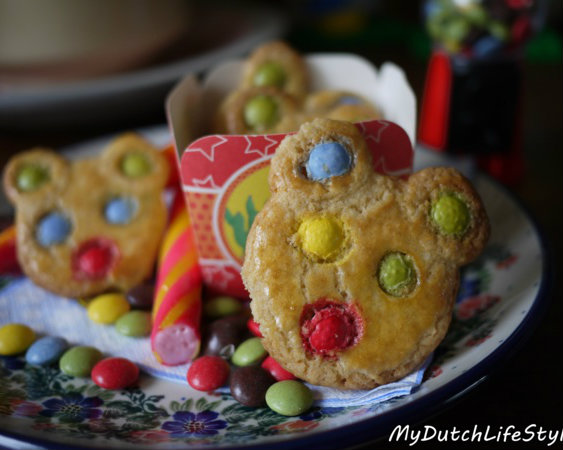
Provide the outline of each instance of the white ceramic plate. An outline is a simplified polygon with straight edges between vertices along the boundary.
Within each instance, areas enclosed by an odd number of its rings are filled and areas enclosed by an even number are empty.
[[[104,391],[88,380],[74,379],[61,373],[57,369],[26,366],[20,358],[2,358],[0,366],[0,433],[5,436],[0,445],[15,445],[9,439],[25,441],[29,449],[38,446],[65,448],[137,448],[141,445],[159,449],[232,448],[310,448],[341,448],[374,439],[387,433],[398,423],[406,423],[430,414],[477,385],[522,339],[545,305],[547,278],[546,258],[542,240],[531,218],[505,188],[483,175],[476,174],[474,181],[490,216],[492,227],[491,240],[479,259],[462,270],[461,283],[452,324],[445,339],[436,352],[434,360],[420,389],[409,396],[372,406],[314,409],[299,417],[282,417],[265,408],[254,409],[241,406],[227,394],[206,394],[192,390],[188,386],[142,376],[138,388],[124,391]],[[167,139],[165,127],[143,133],[162,145]],[[104,142],[96,141],[72,149],[87,153]],[[418,165],[425,165],[425,153],[419,153]],[[4,287],[11,280],[3,279]]]

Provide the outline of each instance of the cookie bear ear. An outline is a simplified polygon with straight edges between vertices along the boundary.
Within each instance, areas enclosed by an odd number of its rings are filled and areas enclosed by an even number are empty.
[[[281,190],[291,192],[301,192],[305,200],[324,200],[347,195],[360,188],[373,175],[371,157],[364,139],[357,127],[353,123],[324,119],[317,119],[302,125],[296,134],[287,136],[281,143],[272,159],[269,182],[271,193]]]
[[[466,264],[476,258],[482,250],[488,239],[490,231],[490,225],[483,205],[479,196],[470,183],[461,173],[454,169],[437,167],[424,169],[411,176],[407,183],[405,192],[406,208],[411,220],[421,222],[434,238],[429,240],[429,245],[436,245],[436,251],[441,253],[444,257],[458,265]]]
[[[69,162],[50,149],[36,148],[17,155],[10,160],[5,168],[3,178],[4,190],[11,203],[15,205],[26,202],[34,203],[47,201],[49,196],[55,196],[66,187],[69,175]]]
[[[164,187],[168,179],[169,167],[166,158],[155,148],[144,139],[133,133],[128,133],[118,137],[110,143],[101,156],[101,169],[115,187],[131,194],[138,194]]]
[[[275,87],[264,86],[237,90],[227,97],[221,106],[215,120],[215,125],[217,132],[228,134],[257,134],[287,132],[297,129],[296,115],[298,111],[297,101],[291,96]]]
[[[249,57],[245,65],[242,84],[243,88],[268,86],[277,88],[299,99],[303,98],[308,90],[309,79],[307,68],[303,59],[300,55],[286,44],[280,41],[273,41],[265,44],[256,49]]]

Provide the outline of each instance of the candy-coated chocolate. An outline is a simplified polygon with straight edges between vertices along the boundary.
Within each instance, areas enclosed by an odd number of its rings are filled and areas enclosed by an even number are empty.
[[[145,155],[138,153],[128,153],[123,159],[121,163],[121,170],[127,177],[135,178],[143,176],[149,173],[151,169],[151,166]]]
[[[247,126],[252,129],[259,131],[273,125],[278,119],[278,106],[276,102],[272,97],[264,95],[258,95],[248,101],[244,108],[244,119]]]
[[[231,359],[232,363],[238,366],[249,366],[258,363],[268,355],[262,344],[261,339],[257,337],[248,339],[239,345],[236,349]]]
[[[8,323],[0,328],[0,355],[7,356],[20,354],[28,349],[35,339],[35,334],[32,329],[25,325],[17,323]]]
[[[92,380],[99,386],[105,389],[115,390],[118,389],[123,389],[132,385],[137,381],[139,374],[139,370],[138,366],[126,358],[116,357],[111,357],[99,361],[93,368],[91,374]]]
[[[274,86],[280,88],[284,85],[286,80],[286,76],[284,68],[279,64],[273,61],[269,61],[262,64],[257,70],[253,78],[254,85],[259,86]]]
[[[49,213],[40,219],[36,226],[36,231],[35,235],[37,240],[41,246],[46,247],[53,245],[60,244],[64,242],[70,234],[72,227],[70,221],[62,213],[54,211]]]
[[[259,366],[249,366],[234,369],[230,378],[230,387],[231,395],[240,403],[249,407],[256,407],[265,406],[265,396],[268,389],[276,381],[271,374]]]
[[[311,390],[300,381],[292,380],[280,381],[272,385],[266,392],[266,402],[269,408],[281,415],[290,416],[296,416],[304,413],[312,406],[313,400],[313,396]]]
[[[357,97],[350,95],[345,95],[341,97],[340,97],[337,102],[338,105],[358,105],[362,103],[362,100]]]
[[[232,351],[249,335],[246,326],[247,317],[246,313],[233,316],[229,316],[214,321],[207,327],[204,348],[204,354],[209,355],[217,355],[227,356],[224,353],[228,347],[232,347]]]
[[[29,192],[33,191],[37,189],[42,185],[49,179],[49,175],[47,171],[43,167],[33,164],[29,164],[22,167],[17,174],[16,184],[19,190],[25,192]]]
[[[337,219],[326,216],[314,217],[304,219],[301,223],[298,229],[298,234],[301,246],[306,253],[322,260],[326,260],[334,258],[341,252],[345,239],[345,234],[342,225]]]
[[[109,239],[101,238],[93,238],[81,244],[72,256],[72,266],[75,277],[79,279],[90,280],[96,280],[104,278],[110,272],[119,256],[119,251],[115,243]]]
[[[250,331],[253,335],[261,338],[263,336],[259,328],[259,324],[256,322],[251,318],[247,321],[247,326]]]
[[[416,273],[411,258],[403,253],[397,252],[393,252],[384,256],[379,265],[379,272],[378,274],[379,284],[384,291],[391,295],[398,297],[406,295],[412,291],[416,285]]]
[[[93,368],[102,358],[101,352],[96,348],[88,346],[76,346],[69,349],[64,353],[59,362],[60,370],[66,374],[77,377],[89,377]]]
[[[195,389],[201,391],[212,391],[224,385],[227,381],[230,370],[229,364],[222,358],[218,356],[213,356],[207,355],[198,358],[193,361],[187,372],[187,380],[190,386]]]
[[[107,221],[112,224],[123,225],[128,224],[134,216],[136,211],[136,203],[132,199],[123,197],[118,197],[110,200],[105,206],[104,211],[104,215]]]
[[[148,336],[151,331],[151,317],[150,313],[146,311],[134,310],[125,314],[118,319],[115,324],[116,331],[125,336],[136,337]]]
[[[154,297],[154,284],[150,282],[145,282],[140,284],[129,290],[126,294],[126,298],[132,308],[146,310],[151,310],[153,305]]]
[[[213,319],[232,315],[239,313],[242,309],[242,305],[240,301],[233,297],[227,296],[219,296],[213,298],[209,300],[204,303],[204,312],[206,316]]]
[[[57,362],[68,347],[66,340],[60,337],[52,336],[45,336],[34,342],[28,349],[25,356],[27,363],[33,365],[49,365]]]
[[[115,322],[122,316],[129,311],[130,307],[124,295],[119,293],[111,293],[109,294],[103,294],[94,298],[88,305],[87,310],[89,318],[93,321],[102,324],[110,324]]]
[[[295,376],[283,368],[275,359],[270,356],[268,356],[261,365],[261,367],[269,372],[277,381],[290,380],[295,380],[296,378]]]
[[[433,221],[441,232],[447,235],[462,235],[467,229],[470,222],[470,214],[466,203],[455,194],[443,194],[433,205],[431,211],[431,216]]]
[[[304,306],[301,318],[301,336],[303,344],[307,352],[320,355],[324,357],[333,358],[337,356],[336,352],[344,350],[353,346],[360,341],[363,334],[363,321],[355,305],[324,299],[320,299]]]
[[[331,177],[343,175],[350,171],[352,164],[351,154],[338,142],[323,142],[315,146],[311,151],[305,168],[308,178],[314,181],[322,181]]]

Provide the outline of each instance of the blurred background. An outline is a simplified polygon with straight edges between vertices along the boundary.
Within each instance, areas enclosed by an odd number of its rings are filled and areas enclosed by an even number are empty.
[[[562,1],[504,0],[443,0],[408,2],[385,0],[280,0],[239,2],[166,0],[116,0],[109,2],[64,0],[38,1],[0,0],[0,168],[16,152],[35,146],[60,148],[116,132],[166,123],[163,101],[175,83],[189,73],[203,74],[220,62],[245,55],[261,43],[281,36],[300,52],[349,52],[359,54],[378,66],[390,60],[403,68],[418,100],[419,145],[453,160],[468,160],[504,183],[531,212],[545,234],[552,257],[554,278],[549,309],[524,346],[502,365],[483,384],[425,422],[442,429],[452,424],[524,425],[535,423],[551,429],[562,426],[561,351],[563,346],[561,298],[562,210],[563,76],[562,33],[563,20]],[[440,95],[446,89],[434,68],[443,54],[451,67],[450,109],[446,120],[440,119]],[[10,210],[4,202],[0,209],[2,224],[11,223]],[[470,9],[472,3],[482,7]]]

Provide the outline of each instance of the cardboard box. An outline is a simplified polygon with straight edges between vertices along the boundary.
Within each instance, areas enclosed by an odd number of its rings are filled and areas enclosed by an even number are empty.
[[[193,75],[185,78],[172,91],[167,102],[167,116],[179,158],[181,180],[196,238],[204,282],[211,291],[243,298],[247,296],[240,275],[246,238],[254,218],[269,197],[268,182],[269,161],[286,134],[262,135],[213,135],[201,137],[209,127],[221,100],[239,84],[243,65],[243,61],[232,61],[219,66],[200,84]],[[383,113],[385,120],[364,122],[356,124],[365,137],[373,156],[374,170],[391,175],[406,176],[412,169],[416,116],[416,100],[402,70],[393,64],[386,62],[378,72],[369,62],[355,55],[330,54],[306,56],[312,80],[312,91],[323,89],[345,90],[357,93],[374,103]]]

